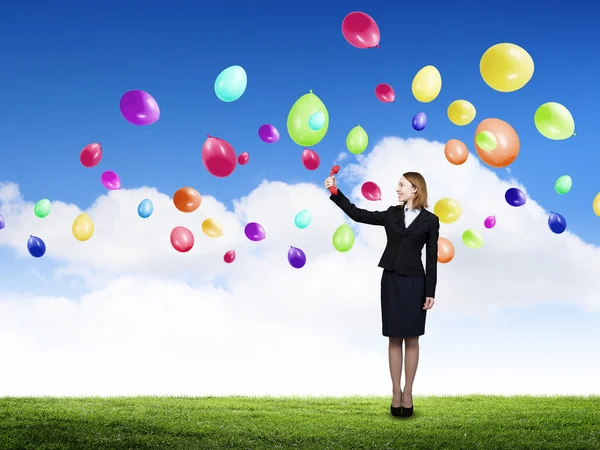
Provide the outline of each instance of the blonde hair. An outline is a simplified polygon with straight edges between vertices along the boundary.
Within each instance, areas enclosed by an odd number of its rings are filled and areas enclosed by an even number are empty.
[[[424,178],[420,173],[416,172],[407,172],[403,174],[404,178],[416,188],[416,192],[413,198],[413,208],[428,208],[428,197],[427,186],[426,182]]]

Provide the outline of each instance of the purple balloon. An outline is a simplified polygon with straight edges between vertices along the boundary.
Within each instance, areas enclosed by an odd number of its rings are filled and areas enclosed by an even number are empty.
[[[291,266],[297,269],[302,268],[306,263],[306,255],[301,249],[291,246],[288,252],[288,260]]]
[[[423,112],[419,112],[414,116],[412,120],[412,124],[413,128],[417,131],[421,131],[426,128],[427,122],[427,117],[425,113]]]
[[[111,171],[104,171],[101,176],[101,181],[104,187],[110,190],[121,190],[121,184],[119,176],[115,172]]]
[[[1,214],[0,217],[0,230],[5,228],[5,224],[6,226],[5,220]]]
[[[526,202],[526,198],[524,193],[520,189],[516,188],[509,188],[505,193],[505,199],[508,204],[512,206],[517,207],[524,205]]]
[[[253,222],[247,224],[244,231],[247,238],[253,241],[260,241],[266,238],[266,234],[264,228],[260,224]]]
[[[567,226],[566,220],[560,213],[551,212],[548,218],[548,224],[551,231],[556,234],[561,234],[566,230]]]
[[[130,90],[121,97],[120,104],[120,109],[121,113],[126,120],[134,125],[143,126],[152,124],[158,120],[160,116],[160,110],[156,101],[151,95],[144,91],[138,90]]]
[[[280,137],[278,130],[274,126],[269,124],[265,124],[260,127],[258,131],[258,134],[261,140],[267,143],[274,143],[278,141]]]
[[[493,228],[496,224],[496,220],[495,216],[490,216],[485,219],[484,224],[485,228],[489,229]]]

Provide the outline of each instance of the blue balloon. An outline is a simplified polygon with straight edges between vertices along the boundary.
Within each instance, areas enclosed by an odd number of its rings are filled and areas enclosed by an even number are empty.
[[[425,113],[423,112],[419,112],[414,116],[412,120],[412,124],[413,128],[417,131],[421,131],[426,128],[427,122],[427,117]]]
[[[225,102],[233,102],[240,98],[245,92],[247,85],[247,75],[244,69],[238,65],[233,65],[223,70],[217,77],[214,84],[214,89],[216,94],[219,99]]]
[[[153,211],[153,204],[151,200],[149,199],[143,199],[138,206],[138,215],[142,218],[149,218]]]
[[[316,131],[320,130],[325,124],[325,117],[324,113],[320,112],[315,112],[317,113],[312,114],[309,119],[308,124],[311,129],[311,130]]]
[[[548,224],[551,231],[556,234],[560,234],[564,232],[567,228],[567,224],[565,219],[562,215],[557,213],[551,212],[548,218]]]
[[[520,189],[516,188],[509,188],[505,193],[505,199],[508,204],[515,207],[520,207],[526,203],[526,198],[524,193]]]
[[[38,258],[42,257],[46,251],[46,246],[43,240],[38,237],[30,235],[27,244],[27,248],[31,256]]]

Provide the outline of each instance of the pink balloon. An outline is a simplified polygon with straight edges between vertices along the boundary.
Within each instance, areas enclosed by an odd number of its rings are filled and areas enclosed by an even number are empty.
[[[229,264],[233,262],[235,260],[236,256],[235,250],[228,250],[224,255],[224,261]]]
[[[318,168],[320,164],[320,159],[318,155],[315,151],[305,148],[302,153],[302,157],[301,157],[303,165],[309,170],[314,170]]]
[[[101,176],[101,181],[104,187],[110,190],[121,190],[121,185],[120,178],[115,172],[111,171],[104,171]]]
[[[236,155],[232,146],[226,141],[222,139],[213,137],[209,135],[202,147],[202,160],[205,167],[211,175],[222,178],[230,175],[234,170],[236,166]]]
[[[180,226],[176,226],[172,231],[170,237],[171,244],[175,250],[184,253],[190,251],[194,245],[194,237],[191,231],[187,228]]]
[[[495,216],[490,216],[485,219],[484,224],[485,228],[489,229],[493,228],[496,224],[496,220]]]
[[[249,160],[249,156],[248,152],[244,152],[239,155],[237,160],[238,162],[238,164],[243,165],[247,164]]]
[[[354,47],[364,49],[368,48],[379,47],[380,37],[380,31],[376,22],[372,17],[365,13],[356,11],[350,13],[343,19],[342,26],[342,32],[345,39]]]
[[[393,89],[390,85],[385,83],[381,83],[376,86],[375,90],[375,94],[377,98],[382,102],[386,103],[395,102],[395,93]]]
[[[89,168],[96,166],[100,161],[102,157],[102,149],[100,143],[92,143],[85,146],[82,150],[80,154],[80,161],[83,166]]]
[[[366,181],[361,187],[361,192],[364,197],[368,200],[373,201],[381,200],[381,191],[378,185],[370,181]]]

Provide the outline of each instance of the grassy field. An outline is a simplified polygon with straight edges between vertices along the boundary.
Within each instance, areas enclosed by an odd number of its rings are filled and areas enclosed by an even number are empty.
[[[415,413],[411,418],[393,418],[389,412],[390,398],[368,397],[321,398],[315,397],[206,397],[22,398],[10,397],[0,398],[0,449],[87,449],[186,449],[343,449],[348,450],[371,449],[527,449],[560,450],[600,449],[600,397],[503,397],[481,396],[445,397],[414,397]]]

